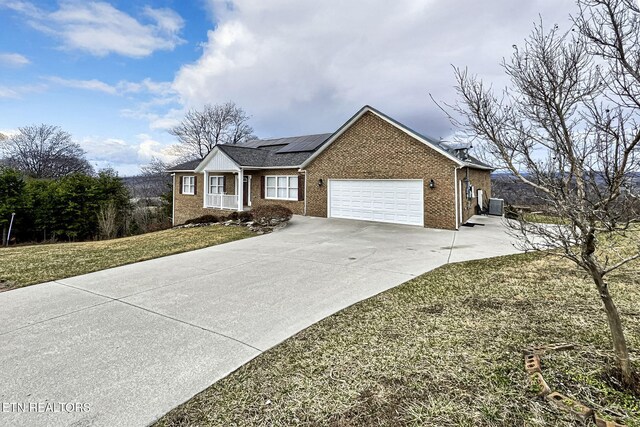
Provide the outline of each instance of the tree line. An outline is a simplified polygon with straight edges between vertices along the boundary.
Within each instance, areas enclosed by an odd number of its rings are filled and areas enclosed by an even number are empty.
[[[111,238],[122,234],[125,229],[119,230],[113,224],[123,224],[131,208],[128,191],[114,172],[109,170],[101,171],[96,175],[74,173],[54,179],[36,179],[24,176],[19,170],[3,167],[0,173],[0,190],[3,196],[0,206],[0,220],[3,224],[3,239],[6,243],[7,226],[12,212],[16,214],[13,226],[13,235],[17,241],[23,242],[42,241],[74,241],[100,238]],[[109,218],[109,222],[105,222],[105,218]]]
[[[111,238],[148,231],[168,226],[170,207],[165,203],[160,203],[155,206],[141,205],[132,202],[130,192],[114,170],[106,169],[95,172],[78,143],[73,142],[70,134],[55,126],[43,124],[19,128],[18,133],[9,137],[0,136],[3,157],[0,161],[0,226],[3,246],[8,243],[9,226],[12,228],[11,240],[15,242],[74,241]],[[172,197],[166,196],[164,201],[170,201]]]
[[[85,157],[86,153],[70,134],[57,126],[45,124],[21,127],[16,134],[10,136],[0,135],[0,228],[2,232],[2,245],[6,244],[11,218],[15,212],[12,235],[15,242],[74,241],[101,238],[111,238],[169,227],[172,198],[166,170],[173,164],[206,156],[218,144],[239,144],[255,137],[248,123],[249,117],[244,110],[231,101],[188,111],[182,121],[168,132],[178,139],[173,151],[177,161],[170,164],[155,158],[142,168],[141,176],[128,180],[130,188],[111,170],[96,171]],[[163,194],[158,201],[157,194]]]

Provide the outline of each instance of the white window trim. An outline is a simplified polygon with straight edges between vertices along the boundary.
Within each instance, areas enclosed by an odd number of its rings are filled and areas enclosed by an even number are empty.
[[[195,177],[196,176],[193,175],[189,176],[183,176],[182,181],[182,194],[189,195],[194,195],[195,193]],[[189,185],[186,181],[190,181]]]
[[[208,179],[207,188],[208,193],[206,194],[219,194],[223,195],[226,194],[224,186],[224,176],[220,175],[209,175]],[[218,193],[212,193],[211,190],[211,186],[212,188],[211,182],[212,178],[216,178],[216,182],[218,182],[218,179],[222,178],[222,184],[216,184],[215,187],[222,187],[222,192]]]
[[[294,178],[297,185],[298,182],[298,175],[265,175],[265,199],[272,200],[277,200],[298,201],[300,188],[296,187],[298,192],[296,197],[292,198],[288,197],[289,191],[292,187],[289,187],[289,179]],[[287,182],[286,191],[287,197],[278,197],[278,178],[282,178],[286,178],[286,184]],[[275,178],[276,187],[268,187],[268,178]],[[268,197],[268,188],[275,188],[275,197]]]

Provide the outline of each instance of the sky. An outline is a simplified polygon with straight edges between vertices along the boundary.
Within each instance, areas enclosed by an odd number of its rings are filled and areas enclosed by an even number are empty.
[[[356,0],[123,0],[101,1],[79,0],[0,0],[0,132],[11,136],[21,126],[44,123],[56,125],[73,135],[96,168],[113,167],[122,176],[134,175],[155,156],[169,162],[175,138],[167,132],[190,109],[232,100],[246,111],[257,136],[263,138],[333,132],[364,105],[370,105],[412,128],[436,138],[449,138],[456,131],[435,102],[452,103],[456,101],[452,65],[464,67],[499,88],[507,83],[499,63],[530,33],[533,23],[542,19],[545,25],[570,29],[569,14],[575,10],[574,0]]]

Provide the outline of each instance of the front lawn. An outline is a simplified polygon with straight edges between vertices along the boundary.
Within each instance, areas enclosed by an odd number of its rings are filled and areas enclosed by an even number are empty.
[[[569,224],[568,220],[565,218],[548,214],[542,213],[524,213],[524,220],[528,222],[534,223],[549,224],[553,224],[557,225],[562,224]]]
[[[245,227],[214,225],[213,226],[172,229],[135,236],[103,241],[72,243],[47,244],[9,248],[0,248],[0,290],[6,290],[101,270],[122,265],[220,244],[256,235]]]
[[[605,315],[593,286],[570,262],[537,253],[512,256],[448,265],[421,276],[401,286],[350,307],[314,325],[266,352],[163,417],[157,426],[269,426],[273,425],[384,426],[415,425],[440,426],[574,426],[577,422],[536,395],[524,371],[522,349],[531,345],[562,342],[576,344],[576,349],[542,357],[542,370],[552,388],[599,410],[620,416],[629,427],[640,426],[640,394],[619,390],[612,375],[605,370],[606,362],[612,358]],[[621,313],[636,369],[640,366],[640,264],[636,262],[609,276],[609,283]]]

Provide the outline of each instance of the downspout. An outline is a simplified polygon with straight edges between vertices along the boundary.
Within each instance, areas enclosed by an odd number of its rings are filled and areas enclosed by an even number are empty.
[[[307,216],[307,195],[308,197],[307,188],[307,171],[305,170],[299,169],[299,172],[303,172],[304,174],[304,199],[303,216]]]
[[[173,173],[171,174],[172,178],[172,226],[175,226],[175,173]]]
[[[458,189],[459,188],[458,181],[458,170],[462,168],[462,166],[457,166],[454,170],[454,183],[455,205],[455,218],[456,230],[459,230],[459,224],[460,220],[459,215],[459,203],[460,203],[459,199],[460,197]]]

